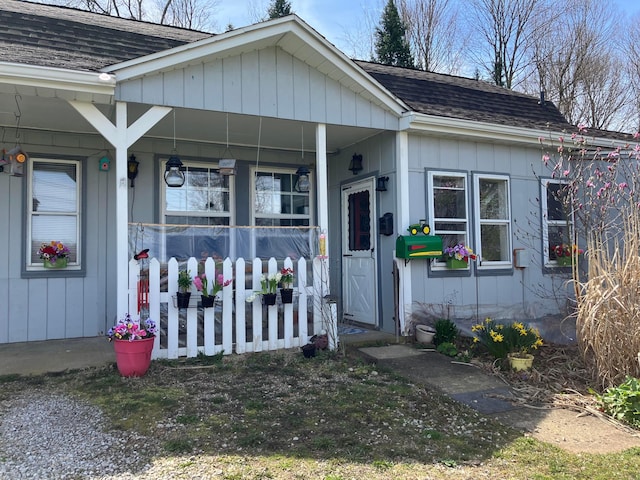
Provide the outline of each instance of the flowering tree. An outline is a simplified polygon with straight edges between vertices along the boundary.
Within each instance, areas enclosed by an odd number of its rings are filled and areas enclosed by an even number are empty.
[[[561,187],[554,191],[555,199],[572,223],[570,245],[578,238],[586,239],[588,266],[586,277],[580,279],[580,269],[572,268],[576,300],[576,326],[578,339],[585,361],[603,388],[623,381],[626,375],[640,376],[637,354],[640,349],[640,330],[637,325],[638,308],[636,299],[640,291],[640,170],[640,133],[635,133],[629,141],[611,140],[607,146],[601,136],[621,137],[600,131],[600,140],[590,139],[586,128],[580,125],[569,141],[561,137],[550,143],[541,137],[540,142],[543,147],[542,164],[549,169],[551,177],[562,181]]]

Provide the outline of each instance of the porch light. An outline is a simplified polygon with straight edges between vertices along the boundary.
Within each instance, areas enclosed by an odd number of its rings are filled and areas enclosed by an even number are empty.
[[[363,170],[362,161],[362,155],[360,154],[355,154],[355,152],[352,158],[348,169],[355,175],[356,175],[361,171]]]
[[[377,182],[376,191],[378,191],[382,192],[387,191],[387,188],[386,183],[388,182],[389,178],[388,176],[377,177]]]
[[[305,166],[300,166],[296,172],[298,179],[295,186],[295,190],[299,192],[308,192],[310,188],[309,173],[310,173],[309,169]]]
[[[131,154],[128,160],[127,165],[127,174],[128,178],[131,182],[130,187],[134,189],[134,181],[138,174],[138,169],[139,163],[136,159],[135,155]]]
[[[177,154],[174,149],[174,151],[168,160],[166,164],[164,178],[165,182],[168,187],[180,187],[184,185],[185,180],[185,176],[184,171],[187,169],[183,165]]]

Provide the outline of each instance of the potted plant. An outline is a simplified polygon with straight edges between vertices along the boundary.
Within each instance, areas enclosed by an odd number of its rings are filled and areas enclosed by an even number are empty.
[[[551,247],[552,252],[555,254],[558,266],[571,266],[573,263],[575,257],[584,253],[584,250],[580,249],[576,244],[571,245],[563,243],[563,244],[556,245]]]
[[[470,247],[464,245],[464,243],[459,243],[455,245],[447,247],[443,251],[448,268],[453,269],[467,268],[470,260],[476,260],[476,256]]]
[[[140,318],[134,320],[128,312],[117,324],[110,328],[107,334],[109,341],[114,342],[114,350],[116,354],[116,360],[118,369],[121,375],[127,377],[139,377],[144,375],[147,371],[150,365],[155,336],[157,331],[156,323],[152,319],[147,319],[142,322]]]
[[[203,308],[212,307],[217,296],[222,289],[232,283],[231,279],[225,281],[222,273],[220,273],[215,277],[211,291],[208,287],[208,280],[204,272],[193,279],[193,283],[196,289],[201,292],[202,296],[201,300]]]
[[[185,271],[179,271],[178,277],[177,308],[188,308],[191,295],[190,289],[193,282],[189,269]]]
[[[257,296],[262,296],[262,301],[264,305],[272,306],[276,304],[277,287],[281,280],[282,275],[279,271],[277,273],[268,275],[264,273],[261,278],[261,290],[257,292],[254,292],[246,298],[247,303],[253,302]]]
[[[498,323],[488,317],[483,323],[477,324],[472,327],[472,331],[474,334],[474,343],[483,345],[494,358],[501,359],[507,358],[512,368],[516,370],[523,370],[531,367],[534,357],[530,352],[536,349],[543,344],[543,342],[538,330],[521,322],[513,322],[509,324]]]
[[[280,292],[283,305],[284,304],[291,304],[293,301],[293,284],[294,274],[292,268],[284,267],[281,271],[281,283],[282,287]]]
[[[43,243],[38,250],[39,258],[43,260],[43,266],[46,268],[63,268],[67,267],[68,259],[70,252],[69,248],[59,241],[52,241],[49,243]]]

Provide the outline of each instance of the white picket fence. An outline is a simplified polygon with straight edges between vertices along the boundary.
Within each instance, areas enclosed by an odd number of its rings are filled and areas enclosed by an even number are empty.
[[[294,348],[306,344],[311,336],[325,330],[329,338],[329,349],[335,349],[337,345],[337,318],[336,305],[325,300],[329,292],[328,263],[326,258],[318,257],[313,260],[311,283],[307,277],[307,262],[303,257],[294,264],[288,256],[284,261],[284,267],[294,268],[295,276],[294,294],[298,302],[264,307],[259,294],[253,302],[247,303],[246,298],[260,289],[260,280],[263,273],[270,275],[278,272],[278,264],[274,258],[269,258],[267,271],[263,272],[263,261],[257,258],[252,261],[251,289],[244,289],[247,280],[245,259],[240,258],[233,262],[228,258],[223,261],[221,272],[211,257],[205,261],[204,271],[208,279],[214,279],[218,273],[222,273],[224,279],[233,279],[233,283],[223,289],[217,299],[215,308],[202,308],[198,306],[200,295],[193,286],[189,308],[178,310],[175,298],[179,268],[178,262],[173,258],[165,265],[166,282],[161,278],[162,266],[156,258],[139,261],[131,260],[129,264],[129,312],[138,312],[138,287],[140,278],[148,278],[148,318],[154,319],[162,331],[156,337],[152,357],[174,359],[181,357],[194,357],[201,353],[208,355],[269,351]],[[198,271],[198,260],[190,258],[185,267],[194,277]],[[313,329],[308,331],[308,303],[313,314]],[[252,320],[251,331],[247,335],[247,315],[250,310]]]

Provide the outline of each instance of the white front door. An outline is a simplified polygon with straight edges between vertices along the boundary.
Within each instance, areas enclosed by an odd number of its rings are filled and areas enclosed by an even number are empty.
[[[377,233],[376,228],[375,178],[371,177],[342,187],[342,246],[343,258],[342,262],[343,282],[343,316],[345,321],[352,321],[378,326],[377,301],[377,277],[376,246]]]

